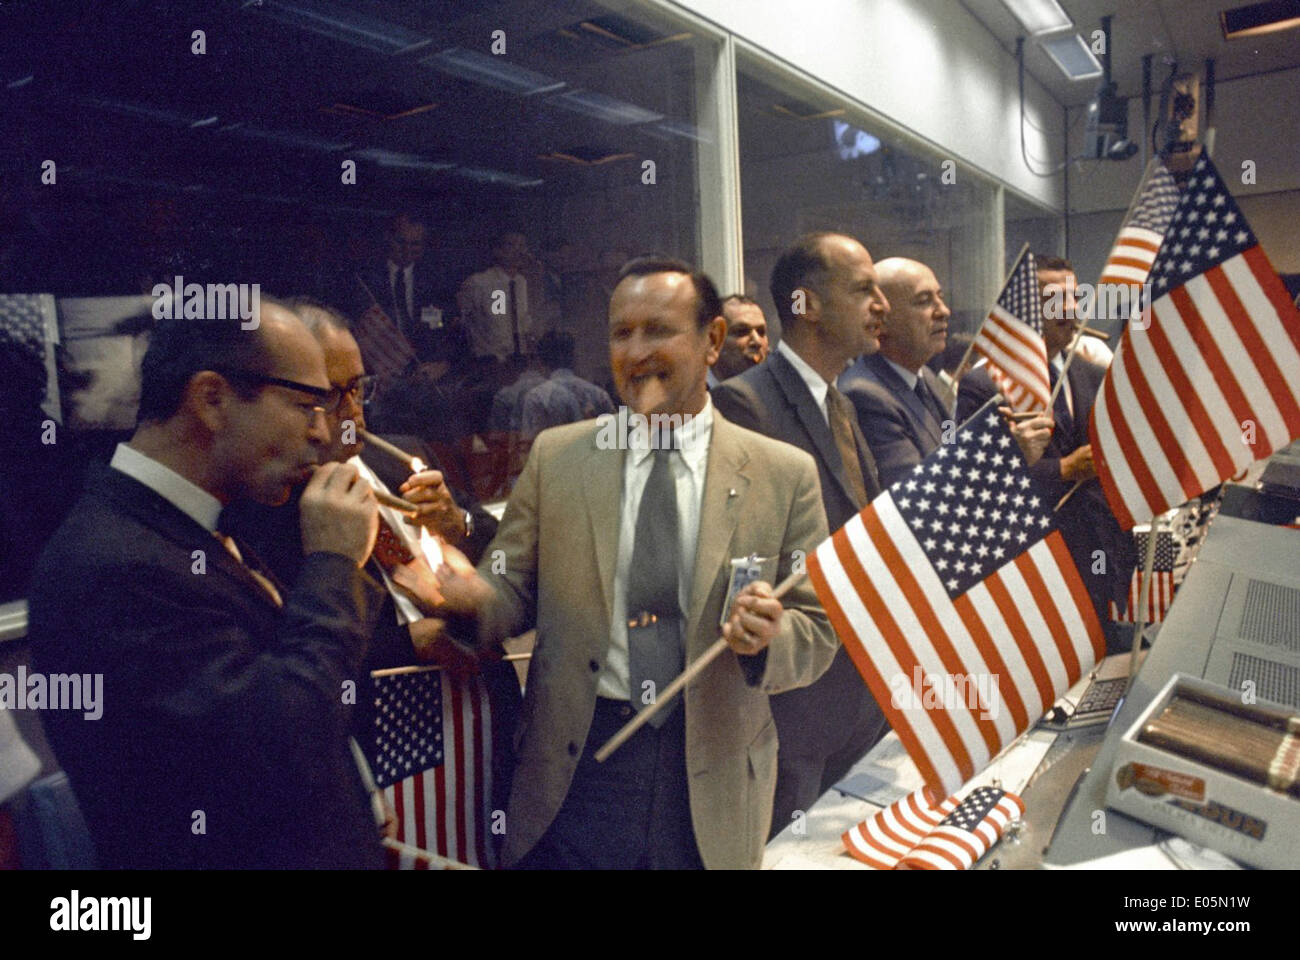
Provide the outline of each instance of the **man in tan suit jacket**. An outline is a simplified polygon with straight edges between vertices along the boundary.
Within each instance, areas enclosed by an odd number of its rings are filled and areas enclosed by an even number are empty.
[[[516,740],[518,761],[506,818],[504,860],[510,866],[701,866],[726,869],[758,868],[770,822],[776,773],[777,738],[767,696],[811,683],[827,669],[839,644],[807,580],[776,601],[768,582],[748,586],[720,632],[732,557],[778,558],[770,567],[778,583],[827,537],[816,468],[807,453],[730,424],[711,408],[705,377],[726,332],[709,279],[674,261],[634,262],[626,267],[611,303],[611,360],[620,394],[634,413],[689,414],[707,426],[707,452],[681,447],[683,460],[706,457],[698,499],[687,467],[676,467],[684,554],[694,537],[693,569],[682,571],[683,663],[698,658],[722,634],[731,646],[692,683],[661,728],[647,724],[602,766],[590,756],[637,706],[638,684],[628,677],[627,585],[647,572],[629,567],[620,532],[643,530],[629,521],[628,483],[634,484],[636,450],[610,448],[611,425],[597,419],[540,433],[478,574],[441,572],[448,601],[464,609],[477,608],[479,642],[507,637],[537,626],[537,640]]]

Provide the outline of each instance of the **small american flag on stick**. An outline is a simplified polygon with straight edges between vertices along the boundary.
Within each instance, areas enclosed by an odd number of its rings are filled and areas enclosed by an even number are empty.
[[[1043,410],[1050,408],[1050,385],[1045,344],[1043,339],[1042,306],[1034,255],[1025,251],[1017,263],[996,303],[976,334],[971,348],[987,359],[991,377],[1012,408],[1018,411]]]
[[[494,865],[490,831],[492,785],[490,704],[486,686],[478,676],[460,684],[443,670],[375,676],[375,732],[364,746],[376,783],[397,817],[397,841],[479,868]],[[397,866],[406,869],[428,869],[405,855]]]
[[[1002,417],[986,407],[912,470],[817,548],[809,563],[809,576],[839,638],[933,793],[946,796],[960,787],[1041,716],[1104,653],[1104,642],[1093,605],[1051,515],[1055,500],[1036,486]]]
[[[1147,178],[1129,215],[1126,219],[1102,270],[1099,284],[1117,284],[1138,286],[1145,283],[1179,199],[1178,188],[1171,174],[1159,160],[1154,160],[1151,172]]]
[[[1017,796],[995,787],[976,787],[962,802],[954,795],[938,804],[931,804],[923,790],[918,790],[844,833],[842,839],[849,854],[861,862],[880,870],[899,869],[960,870],[972,867],[1000,838],[1009,824],[1024,814],[1024,802]]]
[[[1202,153],[1174,213],[1149,277],[1153,293],[1147,323],[1128,324],[1093,408],[1090,431],[1095,467],[1109,503],[1122,528],[1131,528],[1212,488],[1300,436],[1300,315],[1212,162]]]

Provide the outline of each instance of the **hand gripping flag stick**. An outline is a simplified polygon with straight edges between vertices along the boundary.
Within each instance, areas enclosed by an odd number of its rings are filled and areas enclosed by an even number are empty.
[[[700,673],[728,647],[727,639],[720,638],[693,662],[656,697],[655,702],[637,714],[600,748],[595,755],[596,762],[603,762],[626,741],[645,723],[667,704],[692,680]],[[806,576],[806,572],[796,572],[789,575],[774,589],[773,598],[778,600]]]

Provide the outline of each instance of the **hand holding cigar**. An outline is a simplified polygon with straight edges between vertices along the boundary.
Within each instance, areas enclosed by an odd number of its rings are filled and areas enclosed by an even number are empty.
[[[1052,436],[1054,428],[1054,422],[1046,412],[1040,411],[1017,412],[1008,407],[999,407],[999,412],[1010,422],[1010,430],[1021,450],[1028,466],[1032,466],[1041,459]]]

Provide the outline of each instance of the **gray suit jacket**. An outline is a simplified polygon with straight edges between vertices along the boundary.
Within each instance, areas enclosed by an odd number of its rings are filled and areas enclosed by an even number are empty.
[[[943,408],[941,399],[942,386],[927,367],[921,367],[920,378],[932,395],[937,411],[929,409],[882,355],[878,353],[861,357],[838,379],[839,388],[853,402],[861,429],[876,458],[882,484],[887,487],[903,478],[927,455],[937,448],[942,439],[943,420],[950,418],[936,415]]]
[[[599,420],[553,428],[540,433],[479,571],[497,590],[496,602],[480,618],[480,640],[500,639],[536,625],[538,635],[516,739],[517,766],[508,810],[504,860],[516,864],[543,836],[566,796],[594,715],[598,680],[608,649],[625,451],[598,448]],[[839,644],[810,584],[804,579],[785,596],[782,631],[763,654],[749,659],[725,651],[685,691],[686,749],[692,819],[701,858],[708,868],[757,868],[769,827],[775,783],[777,738],[767,695],[813,682],[828,666]],[[746,555],[779,556],[778,581],[827,537],[816,473],[806,454],[739,428],[715,413],[702,505],[694,578],[685,636],[687,662],[694,661],[717,639],[732,558]]]
[[[846,480],[843,465],[829,427],[803,379],[783,355],[774,351],[762,364],[717,386],[712,395],[716,407],[741,425],[811,453],[821,476],[822,500],[830,531],[841,528],[866,505],[856,502]],[[857,723],[880,722],[880,712],[846,652],[840,651],[826,674],[813,685],[776,697],[771,705],[779,727],[783,757],[827,758],[844,747]],[[881,492],[875,460],[860,430],[854,424],[854,437],[869,500]]]

